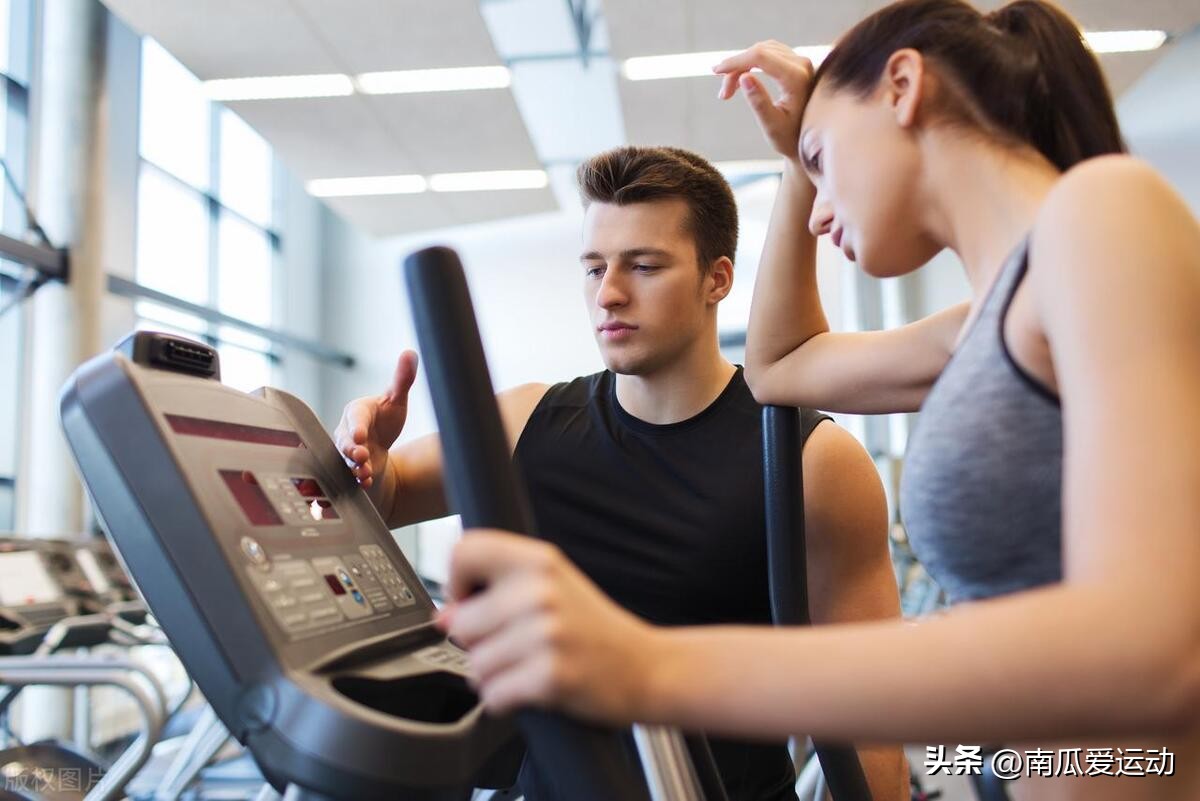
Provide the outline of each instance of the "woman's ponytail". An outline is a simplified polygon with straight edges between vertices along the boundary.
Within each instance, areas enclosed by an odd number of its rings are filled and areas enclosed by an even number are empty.
[[[1064,171],[1076,163],[1094,156],[1125,151],[1110,92],[1097,59],[1084,42],[1081,32],[1072,19],[1057,7],[1042,0],[1015,0],[984,18],[986,22],[1006,34],[1016,48],[1022,49],[1033,62],[1032,90],[1026,99],[1025,125],[1029,141],[1053,163]]]
[[[867,95],[874,90],[892,53],[905,48],[917,49],[947,80],[953,90],[942,105],[949,116],[1003,138],[1031,146],[1062,171],[1090,157],[1125,151],[1110,92],[1096,57],[1085,44],[1079,28],[1069,16],[1047,0],[1016,0],[985,16],[964,0],[900,0],[870,15],[843,36],[818,70],[815,80]]]

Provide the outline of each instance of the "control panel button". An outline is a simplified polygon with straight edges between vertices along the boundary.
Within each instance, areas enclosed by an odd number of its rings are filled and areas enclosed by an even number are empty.
[[[322,557],[311,560],[312,566],[318,574],[324,578],[327,586],[333,595],[333,601],[347,618],[354,619],[370,616],[375,612],[362,591],[367,587],[360,588],[352,576],[343,559],[336,557]]]
[[[339,608],[332,603],[314,608],[309,611],[309,618],[315,622],[324,623],[334,620],[341,620],[343,617]]]
[[[242,552],[256,565],[265,565],[268,560],[266,553],[255,539],[247,536],[243,536],[240,542]]]

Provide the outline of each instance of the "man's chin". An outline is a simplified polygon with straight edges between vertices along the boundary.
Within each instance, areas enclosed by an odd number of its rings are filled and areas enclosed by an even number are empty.
[[[615,374],[626,375],[639,375],[646,372],[646,360],[629,354],[613,354],[606,349],[602,349],[601,355],[607,369]]]

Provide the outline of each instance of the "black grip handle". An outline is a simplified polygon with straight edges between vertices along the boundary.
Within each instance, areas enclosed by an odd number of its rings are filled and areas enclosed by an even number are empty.
[[[443,246],[416,251],[405,260],[404,269],[417,332],[441,438],[445,479],[451,505],[462,517],[464,527],[493,527],[528,534],[533,532],[527,499],[511,460],[461,262],[454,251]],[[649,801],[648,791],[617,731],[576,721],[560,715],[532,709],[520,712],[516,717],[532,757],[544,774],[554,776],[565,797],[587,801],[609,801],[616,798]]]
[[[798,408],[769,406],[763,409],[763,446],[769,586],[773,620],[776,626],[811,625],[808,600],[800,416]],[[813,742],[833,801],[870,801],[871,795],[856,750],[848,745]]]

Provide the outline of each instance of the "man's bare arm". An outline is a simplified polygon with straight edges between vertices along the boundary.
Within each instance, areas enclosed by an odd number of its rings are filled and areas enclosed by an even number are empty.
[[[888,519],[886,500],[877,470],[864,448],[845,430],[829,422],[818,425],[809,437],[803,452],[805,510],[810,611],[814,625],[900,618],[900,607],[897,585],[887,543]],[[899,747],[859,748],[859,755],[874,798],[883,801],[901,801],[909,796],[906,758]]]
[[[440,440],[438,434],[430,434],[396,446],[389,453],[387,470],[391,477],[383,482],[384,490],[376,501],[389,528],[396,528],[453,514],[445,497]],[[514,452],[526,424],[549,387],[547,384],[529,383],[506,390],[496,396],[511,452]]]

